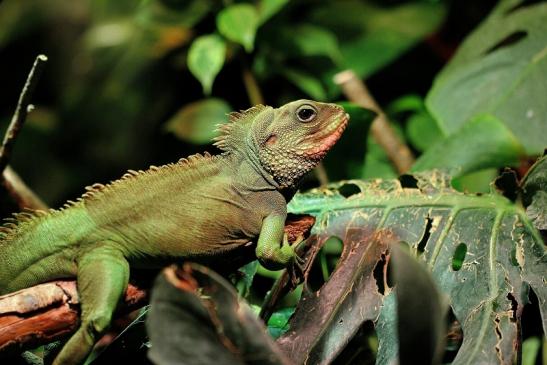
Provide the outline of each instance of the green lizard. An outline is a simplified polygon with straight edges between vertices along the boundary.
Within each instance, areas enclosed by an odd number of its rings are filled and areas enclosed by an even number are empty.
[[[128,284],[130,267],[148,267],[179,258],[210,262],[225,260],[239,248],[256,242],[256,256],[266,267],[277,270],[294,263],[298,259],[284,234],[287,201],[291,198],[301,177],[315,166],[340,137],[349,118],[342,108],[337,105],[301,100],[276,108],[260,105],[239,113],[230,113],[230,122],[219,127],[220,135],[214,144],[224,152],[218,155],[195,155],[175,163],[138,172],[132,171],[108,185],[94,184],[78,201],[66,203],[64,209],[16,214],[14,223],[6,223],[0,231],[0,295],[54,279],[76,277],[81,305],[81,325],[54,360],[54,364],[78,364],[85,360],[97,339],[108,328],[113,313]]]

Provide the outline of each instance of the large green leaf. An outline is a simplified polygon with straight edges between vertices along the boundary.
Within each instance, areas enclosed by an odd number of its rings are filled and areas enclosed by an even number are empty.
[[[340,62],[341,56],[337,38],[331,31],[325,28],[310,24],[300,24],[295,26],[285,29],[285,36],[293,49],[293,54],[300,56],[325,56],[330,58],[335,62]]]
[[[437,28],[444,17],[445,9],[441,3],[413,2],[396,6],[382,7],[373,5],[369,2],[365,2],[354,0],[336,0],[328,3],[324,6],[318,7],[312,11],[312,20],[336,32],[340,39],[344,41],[340,44],[345,67],[352,69],[362,78],[370,75],[395,59]]]
[[[194,26],[206,16],[211,10],[212,4],[212,0],[188,0],[183,2],[179,2],[175,5],[169,6],[168,2],[158,1],[143,1],[139,7],[136,16],[137,20],[145,23],[159,25],[157,24],[177,26],[183,28],[190,28]]]
[[[545,103],[547,71],[547,4],[543,3],[522,7],[515,7],[520,1],[511,1],[513,9],[509,9],[506,1],[501,4],[505,10],[496,9],[462,44],[453,59],[437,77],[426,101],[430,111],[446,135],[454,133],[466,123],[478,115],[491,114],[507,126],[524,147],[528,154],[540,154],[546,146],[545,131],[547,127],[547,103]]]
[[[217,35],[213,34],[198,37],[192,44],[189,50],[188,57],[188,67],[191,72],[201,83],[205,94],[210,94],[215,77],[221,70],[225,60],[226,50],[226,46],[224,40]]]
[[[291,329],[277,341],[295,363],[331,363],[365,321],[374,321],[379,343],[377,364],[391,364],[396,358],[398,345],[395,324],[394,290],[382,274],[389,259],[389,243],[405,241],[414,253],[428,266],[438,287],[449,297],[452,310],[463,328],[464,338],[453,364],[511,364],[519,345],[519,321],[531,287],[538,297],[545,330],[547,289],[544,283],[547,270],[547,257],[544,244],[522,209],[500,195],[475,195],[459,193],[450,188],[448,177],[437,173],[405,178],[406,188],[396,180],[348,181],[296,195],[289,205],[289,211],[298,214],[309,214],[317,219],[308,242],[316,250],[331,237],[339,237],[345,246],[336,268],[326,283],[316,292],[306,285],[297,309],[290,322]],[[404,308],[405,303],[396,303]]]
[[[280,11],[290,0],[260,0],[257,6],[259,16],[259,20],[261,24],[265,22],[270,18]]]
[[[228,39],[244,46],[245,50],[250,53],[253,49],[256,32],[259,25],[259,16],[256,9],[251,4],[235,4],[227,7],[218,14],[216,20],[217,27],[219,32]]]
[[[295,69],[286,68],[282,72],[285,77],[292,83],[314,100],[320,101],[324,101],[326,98],[326,92],[320,80],[315,77],[315,75],[312,75],[306,72]]]
[[[529,217],[537,228],[541,230],[547,230],[547,153],[537,161],[528,171],[521,184],[521,197],[527,213]]]
[[[523,152],[522,147],[505,125],[492,115],[482,115],[473,119],[452,135],[436,143],[422,154],[413,166],[411,171],[421,171],[436,168],[441,168],[449,170],[453,176],[460,176],[470,172],[482,169],[517,164]]]
[[[232,110],[228,103],[221,99],[213,98],[209,98],[190,103],[181,108],[165,125],[166,130],[173,133],[182,140],[196,144],[205,144],[210,143],[213,138],[217,135],[216,131],[216,125],[226,120],[226,115]]]

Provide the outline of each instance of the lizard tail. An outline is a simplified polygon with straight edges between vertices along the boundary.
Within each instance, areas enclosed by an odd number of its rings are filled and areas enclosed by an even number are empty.
[[[89,230],[90,221],[83,206],[73,206],[69,209],[44,211],[26,211],[22,213],[16,213],[13,218],[8,218],[4,225],[0,227],[0,295],[51,280],[66,277],[70,277],[76,275],[76,265],[74,261],[72,245],[78,244]]]

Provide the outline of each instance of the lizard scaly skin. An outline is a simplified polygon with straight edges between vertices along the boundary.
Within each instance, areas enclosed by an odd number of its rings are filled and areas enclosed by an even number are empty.
[[[301,177],[315,166],[339,138],[349,120],[347,114],[338,105],[299,100],[276,109],[260,105],[240,113],[231,113],[230,122],[221,126],[216,145],[224,152],[219,155],[195,155],[175,163],[138,172],[132,171],[108,185],[94,184],[77,202],[69,202],[64,209],[16,214],[14,223],[7,223],[0,229],[0,295],[55,279],[76,277],[81,305],[81,325],[56,357],[54,364],[78,364],[84,361],[98,338],[109,326],[113,312],[128,284],[130,267],[150,267],[181,259],[212,263],[226,260],[241,248],[256,242],[256,257],[269,269],[282,269],[297,259],[293,249],[283,237],[287,202],[292,196]]]

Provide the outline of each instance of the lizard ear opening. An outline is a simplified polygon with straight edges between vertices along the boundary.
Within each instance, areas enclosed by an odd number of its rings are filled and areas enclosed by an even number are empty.
[[[274,146],[277,141],[277,135],[273,134],[269,136],[265,142],[266,145],[269,146]]]

